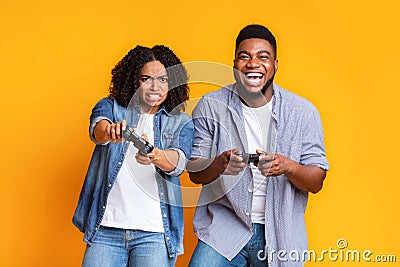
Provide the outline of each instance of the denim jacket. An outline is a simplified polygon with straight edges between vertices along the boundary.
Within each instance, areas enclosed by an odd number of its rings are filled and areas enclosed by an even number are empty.
[[[90,119],[90,137],[96,144],[88,169],[72,221],[75,226],[84,234],[84,241],[90,245],[96,236],[105,212],[108,196],[120,170],[126,154],[129,142],[125,140],[119,143],[112,143],[100,144],[93,138],[93,129],[98,121],[105,119],[113,123],[126,119],[128,127],[136,127],[142,110],[138,106],[128,110],[120,105],[113,99],[109,97],[101,100],[94,106]],[[187,161],[190,157],[193,141],[194,126],[191,118],[185,113],[174,114],[168,113],[164,106],[154,115],[154,146],[163,149],[173,149],[178,152],[179,156],[178,166],[172,171],[168,173],[156,167],[156,178],[160,200],[160,204],[167,248],[171,258],[183,253],[183,214],[179,175],[184,171]]]

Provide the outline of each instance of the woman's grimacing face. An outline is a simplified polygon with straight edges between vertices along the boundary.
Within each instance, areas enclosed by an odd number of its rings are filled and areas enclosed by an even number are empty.
[[[140,93],[139,97],[141,106],[144,113],[149,113],[153,114],[159,110],[161,105],[165,100],[167,96],[168,92],[168,79],[167,72],[163,64],[159,61],[153,61],[145,64],[142,69],[139,77],[140,81]]]

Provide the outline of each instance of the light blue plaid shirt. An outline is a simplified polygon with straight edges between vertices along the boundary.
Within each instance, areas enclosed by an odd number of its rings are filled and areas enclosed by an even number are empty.
[[[223,176],[211,183],[203,186],[193,223],[195,232],[199,239],[212,247],[229,260],[233,259],[251,238],[252,234],[251,215],[253,184],[251,168],[247,168],[237,176]],[[273,88],[274,92],[271,125],[264,125],[271,128],[267,143],[268,152],[280,154],[304,165],[314,165],[328,171],[329,165],[325,156],[324,140],[322,126],[319,114],[315,107],[308,101],[274,84]],[[275,177],[267,177],[265,220],[266,241],[269,259],[269,266],[300,266],[304,264],[301,255],[307,248],[307,237],[304,216],[308,197],[308,193],[296,188],[285,175]],[[192,154],[192,158],[210,158],[220,154],[224,151],[235,148],[250,152],[247,148],[247,138],[244,126],[242,107],[234,84],[203,96],[193,112],[193,118],[195,126],[194,143]],[[292,260],[288,253],[294,250],[299,253],[300,259]],[[279,249],[287,252],[286,257],[277,257]]]

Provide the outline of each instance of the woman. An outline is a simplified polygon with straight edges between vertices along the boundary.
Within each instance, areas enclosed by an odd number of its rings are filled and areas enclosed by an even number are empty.
[[[90,119],[90,137],[96,144],[74,216],[73,222],[84,235],[84,240],[87,244],[82,266],[144,266],[149,267],[174,266],[178,255],[183,253],[183,216],[179,186],[179,176],[183,171],[190,156],[193,140],[193,124],[189,116],[182,112],[188,97],[187,73],[177,56],[167,47],[158,45],[151,48],[138,46],[128,52],[112,71],[112,77],[109,96],[99,101],[93,109]],[[132,143],[122,138],[128,125],[155,147],[150,153],[142,155]]]

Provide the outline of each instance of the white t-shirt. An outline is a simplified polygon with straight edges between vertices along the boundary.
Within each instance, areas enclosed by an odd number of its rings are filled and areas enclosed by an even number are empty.
[[[257,148],[266,151],[267,143],[267,138],[270,124],[272,107],[272,100],[263,106],[256,108],[250,108],[242,103],[244,119],[244,125],[247,137],[248,145],[248,149],[247,153],[256,153]],[[266,177],[262,175],[258,168],[254,164],[250,164],[253,176],[253,194],[251,218],[253,223],[259,223],[264,224],[265,222],[266,188]]]
[[[105,212],[101,225],[111,227],[126,229],[134,229],[153,232],[164,232],[161,214],[160,202],[157,184],[155,177],[156,173],[154,165],[144,165],[137,163],[135,156],[138,151],[130,142],[125,158],[112,189],[109,195]],[[154,143],[153,120],[154,114],[142,114],[139,120],[136,130],[139,135],[146,134],[150,143]]]

